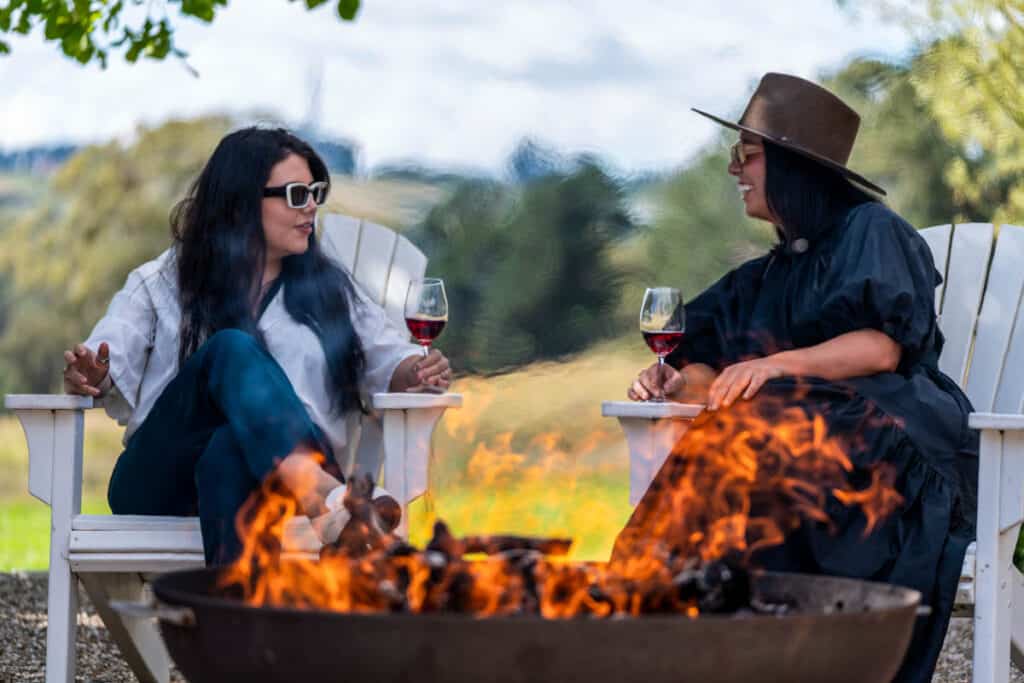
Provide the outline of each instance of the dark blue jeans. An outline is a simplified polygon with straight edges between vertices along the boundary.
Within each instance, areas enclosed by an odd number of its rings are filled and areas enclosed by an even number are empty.
[[[242,548],[235,527],[235,514],[268,473],[300,443],[330,453],[319,429],[314,425],[282,369],[252,335],[233,329],[217,332],[188,359],[158,398],[149,414],[130,438],[113,471],[108,490],[108,501],[114,514],[173,515],[199,515],[207,565],[222,564],[235,559]]]

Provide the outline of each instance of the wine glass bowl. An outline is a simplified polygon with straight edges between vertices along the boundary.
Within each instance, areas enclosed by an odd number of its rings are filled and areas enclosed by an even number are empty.
[[[640,330],[648,347],[657,355],[659,367],[659,380],[665,358],[683,341],[685,334],[685,311],[679,289],[668,287],[655,287],[646,289],[641,309],[639,323]],[[662,397],[656,397],[650,400],[662,401]]]
[[[439,278],[426,278],[410,282],[405,301],[404,314],[407,326],[414,340],[423,347],[424,356],[428,353],[432,343],[441,333],[448,319],[448,304],[443,281]]]

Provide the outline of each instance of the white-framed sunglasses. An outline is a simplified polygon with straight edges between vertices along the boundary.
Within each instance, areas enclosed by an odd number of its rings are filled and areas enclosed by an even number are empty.
[[[289,207],[295,209],[301,209],[306,207],[311,196],[316,207],[322,205],[326,200],[329,187],[327,181],[318,181],[308,185],[300,182],[294,182],[281,186],[267,187],[263,188],[263,197],[284,197]]]

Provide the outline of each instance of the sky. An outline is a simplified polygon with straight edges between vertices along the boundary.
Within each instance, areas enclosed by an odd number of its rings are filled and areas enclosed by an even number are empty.
[[[115,137],[128,139],[139,124],[156,125],[169,118],[216,112],[238,113],[248,120],[277,120],[295,125],[312,119],[326,136],[346,137],[359,143],[361,168],[409,160],[440,167],[498,170],[522,137],[531,136],[567,154],[594,153],[625,173],[679,166],[714,137],[716,126],[689,111],[690,106],[737,117],[763,72],[780,71],[814,79],[857,55],[895,59],[906,55],[910,42],[904,30],[864,13],[855,18],[837,8],[833,0],[786,0],[766,6],[763,0],[737,0],[721,4],[683,0],[518,0],[511,2],[463,0],[429,3],[418,0],[365,0],[356,22],[342,22],[333,13],[332,2],[312,11],[287,0],[234,0],[210,26],[188,18],[177,21],[176,42],[189,52],[188,63],[200,73],[197,78],[177,59],[128,65],[116,54],[107,68],[77,65],[37,31],[27,37],[11,36],[12,54],[0,59],[0,149],[57,141],[100,142]]]

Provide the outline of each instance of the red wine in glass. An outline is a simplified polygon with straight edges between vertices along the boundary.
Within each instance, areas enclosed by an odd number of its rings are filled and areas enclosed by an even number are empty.
[[[642,333],[645,341],[651,350],[661,358],[671,354],[684,338],[685,332],[679,331],[663,331],[643,331]]]
[[[639,327],[648,346],[658,356],[659,378],[663,376],[662,371],[665,356],[669,354],[683,341],[685,332],[685,312],[680,292],[677,288],[663,287],[655,287],[646,289],[641,309]],[[657,396],[650,400],[661,401],[661,397]]]
[[[426,278],[411,281],[407,292],[404,309],[404,316],[408,327],[415,341],[423,347],[424,355],[428,354],[430,345],[440,334],[448,319],[448,304],[443,281],[438,278]]]
[[[416,342],[425,347],[429,347],[433,341],[439,336],[445,326],[447,321],[443,319],[424,318],[416,317],[406,317],[406,324]]]

